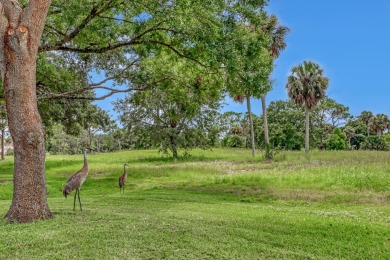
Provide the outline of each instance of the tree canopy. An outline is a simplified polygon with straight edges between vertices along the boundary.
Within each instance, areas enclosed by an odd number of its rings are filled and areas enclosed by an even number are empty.
[[[217,113],[217,110],[220,106],[220,92],[222,88],[222,83],[219,77],[204,71],[202,67],[194,66],[186,60],[177,61],[174,56],[165,54],[150,59],[147,68],[143,71],[152,77],[156,74],[162,75],[163,74],[169,75],[170,79],[156,84],[152,87],[140,92],[130,95],[124,100],[116,102],[115,110],[121,115],[120,119],[123,126],[135,135],[140,136],[149,136],[150,144],[155,147],[159,147],[161,151],[166,152],[170,150],[174,157],[178,157],[178,148],[190,149],[193,147],[208,147],[208,142],[206,137],[213,124],[213,119]]]

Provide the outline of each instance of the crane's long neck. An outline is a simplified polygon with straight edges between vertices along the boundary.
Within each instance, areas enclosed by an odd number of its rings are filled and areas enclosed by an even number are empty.
[[[83,150],[84,160],[84,167],[82,168],[88,169],[88,163],[86,155],[86,149]]]
[[[127,173],[126,170],[126,165],[124,165],[124,173],[126,174]]]

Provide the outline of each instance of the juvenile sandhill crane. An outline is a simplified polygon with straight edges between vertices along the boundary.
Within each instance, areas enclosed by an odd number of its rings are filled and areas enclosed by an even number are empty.
[[[74,206],[73,210],[75,210],[76,199],[76,195],[78,195],[79,205],[80,205],[80,209],[82,212],[82,207],[80,197],[80,189],[82,185],[85,181],[88,175],[88,163],[86,155],[87,151],[88,151],[92,150],[89,148],[84,148],[83,150],[84,160],[84,164],[82,168],[76,173],[70,177],[63,189],[63,193],[66,198],[75,188],[76,190],[74,197]]]
[[[128,174],[126,170],[126,166],[127,166],[129,165],[125,163],[124,166],[124,172],[119,178],[119,183],[120,193],[122,189],[123,191],[124,194],[124,186],[128,178]]]

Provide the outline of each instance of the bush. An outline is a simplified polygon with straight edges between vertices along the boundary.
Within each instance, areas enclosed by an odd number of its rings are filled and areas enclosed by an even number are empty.
[[[325,141],[325,145],[326,149],[331,150],[343,150],[347,149],[348,145],[347,144],[347,140],[346,133],[345,133],[339,128],[335,128],[329,135],[327,139]]]
[[[238,148],[242,148],[245,146],[244,139],[243,137],[236,135],[229,135],[222,139],[221,144],[223,147]]]
[[[366,137],[365,141],[361,144],[361,149],[366,150],[378,150],[385,151],[389,150],[389,145],[388,145],[383,137],[379,138],[378,136],[368,136],[370,137]]]

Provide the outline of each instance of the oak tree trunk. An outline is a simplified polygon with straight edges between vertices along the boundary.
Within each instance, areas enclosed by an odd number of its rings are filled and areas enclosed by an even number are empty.
[[[174,158],[178,158],[177,143],[177,139],[176,135],[170,135],[170,142],[172,153]]]
[[[12,203],[6,217],[9,221],[23,223],[53,217],[47,204],[46,191],[45,168],[45,136],[37,106],[36,89],[36,63],[38,48],[46,17],[51,0],[30,0],[24,10],[16,0],[0,0],[0,59],[1,73],[5,95],[8,123],[14,146],[14,187]]]

